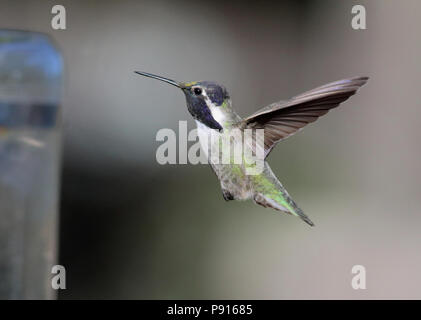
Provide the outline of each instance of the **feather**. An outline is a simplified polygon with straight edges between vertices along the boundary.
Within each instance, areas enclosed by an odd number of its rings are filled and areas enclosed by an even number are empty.
[[[368,77],[358,77],[354,78],[336,81],[303,93],[294,97],[287,101],[281,101],[265,107],[238,123],[238,127],[242,129],[264,129],[265,133],[264,142],[265,158],[276,144],[276,143],[294,134],[310,123],[316,121],[319,117],[324,115],[356,93],[358,89],[367,82]]]

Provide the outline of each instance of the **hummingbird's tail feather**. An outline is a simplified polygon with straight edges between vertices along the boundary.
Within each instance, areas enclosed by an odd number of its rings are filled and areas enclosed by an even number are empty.
[[[310,219],[297,205],[288,194],[285,190],[281,190],[279,193],[271,195],[264,195],[260,193],[256,193],[253,198],[256,203],[264,207],[268,207],[282,212],[294,215],[300,218],[304,221],[311,226],[314,226],[314,223]]]

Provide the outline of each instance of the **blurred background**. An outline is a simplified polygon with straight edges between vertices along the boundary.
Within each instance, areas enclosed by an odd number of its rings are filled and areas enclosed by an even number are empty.
[[[275,1],[251,4],[240,1],[60,1],[66,8],[67,30],[53,30],[51,9],[58,1],[0,1],[0,27],[44,32],[51,36],[63,55],[64,66],[63,121],[63,157],[60,194],[59,263],[66,267],[67,289],[59,292],[60,299],[105,298],[158,299],[336,299],[421,298],[421,160],[421,104],[417,93],[421,74],[419,31],[421,27],[421,3],[417,0],[395,1],[374,0],[370,1]],[[202,165],[159,165],[154,158],[160,143],[154,139],[160,128],[171,128],[178,132],[178,120],[189,120],[189,129],[196,127],[187,111],[183,94],[171,86],[134,75],[133,70],[147,71],[178,80],[215,80],[227,86],[238,114],[245,116],[268,104],[329,82],[350,76],[365,75],[372,79],[354,97],[306,129],[278,145],[268,159],[273,170],[295,200],[317,225],[313,229],[293,216],[282,215],[249,202],[224,202],[217,180],[209,167]],[[351,29],[351,7],[356,4],[363,4],[367,11],[367,30]],[[353,290],[351,268],[358,263],[366,267],[367,290]]]

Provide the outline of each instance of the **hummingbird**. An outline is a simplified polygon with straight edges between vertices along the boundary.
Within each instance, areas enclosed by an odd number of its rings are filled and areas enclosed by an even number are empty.
[[[181,89],[185,96],[188,110],[196,122],[200,144],[205,151],[210,165],[220,182],[223,197],[226,201],[252,199],[256,204],[299,217],[309,225],[314,226],[312,221],[294,201],[272,171],[266,160],[268,155],[277,143],[293,135],[307,125],[321,117],[356,93],[358,89],[368,81],[368,77],[355,77],[332,82],[295,96],[291,99],[275,102],[259,110],[246,118],[242,118],[234,111],[229,93],[224,86],[212,81],[202,81],[180,82],[150,73],[135,71],[137,74],[162,81]],[[228,135],[232,136],[235,144],[242,143],[246,129],[263,129],[264,135],[259,143],[254,137],[252,143],[245,144],[247,148],[251,148],[254,153],[259,147],[263,153],[263,169],[257,174],[247,174],[247,163],[219,163],[208,152],[220,148],[220,139]],[[215,139],[209,144],[209,136]],[[232,134],[235,129],[239,134]]]

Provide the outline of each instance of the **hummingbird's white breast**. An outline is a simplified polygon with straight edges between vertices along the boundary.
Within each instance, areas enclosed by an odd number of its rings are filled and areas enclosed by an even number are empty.
[[[219,143],[219,139],[221,135],[217,130],[214,130],[208,127],[202,123],[200,121],[196,120],[197,127],[197,131],[201,147],[207,158],[209,160],[212,162],[212,160],[209,156],[209,152],[213,153],[216,152],[216,143]],[[218,155],[219,157],[219,151],[218,153],[217,151]]]

